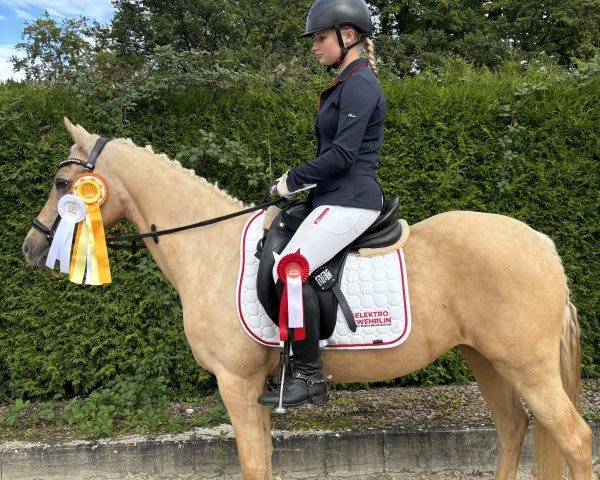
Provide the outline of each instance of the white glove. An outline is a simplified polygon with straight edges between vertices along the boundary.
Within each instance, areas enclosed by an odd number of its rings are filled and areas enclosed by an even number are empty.
[[[286,172],[280,177],[279,176],[278,182],[276,186],[277,193],[282,197],[287,199],[291,198],[295,195],[289,191],[287,185],[287,177],[289,170]]]

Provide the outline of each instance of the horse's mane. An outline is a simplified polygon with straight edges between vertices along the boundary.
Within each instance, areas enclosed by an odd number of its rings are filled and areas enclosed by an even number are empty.
[[[222,197],[226,198],[230,203],[238,207],[245,207],[244,203],[240,200],[229,195],[226,191],[219,188],[216,182],[213,184],[200,175],[196,174],[195,170],[184,168],[179,161],[170,159],[166,154],[162,154],[155,153],[151,145],[147,145],[144,147],[139,147],[129,138],[117,138],[112,140],[114,142],[128,145],[136,148],[143,152],[151,154],[152,157],[159,159],[167,164],[168,167],[176,169],[192,177],[203,185],[207,186],[211,188]]]

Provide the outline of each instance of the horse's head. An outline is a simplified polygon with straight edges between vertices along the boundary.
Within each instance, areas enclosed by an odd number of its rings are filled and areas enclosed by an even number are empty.
[[[84,166],[100,137],[96,135],[90,135],[81,125],[74,125],[65,117],[65,124],[75,143],[72,147],[68,159],[57,171],[48,200],[34,222],[34,227],[27,234],[22,249],[28,264],[35,266],[44,266],[52,237],[57,224],[58,214],[57,205],[61,197],[70,192],[72,182],[79,174],[91,171]],[[108,228],[120,221],[124,217],[123,204],[120,198],[120,183],[115,170],[110,167],[110,143],[98,157],[93,171],[102,176],[108,185],[109,195],[107,201],[102,205],[101,210],[104,225]],[[78,159],[82,164],[76,163]]]

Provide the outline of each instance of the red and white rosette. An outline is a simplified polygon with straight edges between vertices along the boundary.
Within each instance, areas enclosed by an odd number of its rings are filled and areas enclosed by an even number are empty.
[[[277,274],[279,278],[284,284],[284,288],[281,300],[279,316],[280,340],[285,341],[289,339],[288,328],[294,328],[294,340],[304,340],[306,336],[302,298],[302,285],[307,281],[309,274],[309,264],[307,259],[299,251],[285,255],[280,260],[277,269]]]

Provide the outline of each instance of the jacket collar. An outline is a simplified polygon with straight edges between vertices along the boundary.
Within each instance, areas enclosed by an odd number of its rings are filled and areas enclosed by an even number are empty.
[[[355,70],[360,67],[368,66],[368,59],[364,58],[358,58],[346,66],[342,72],[338,75],[337,81],[343,81],[347,79],[351,74]]]

